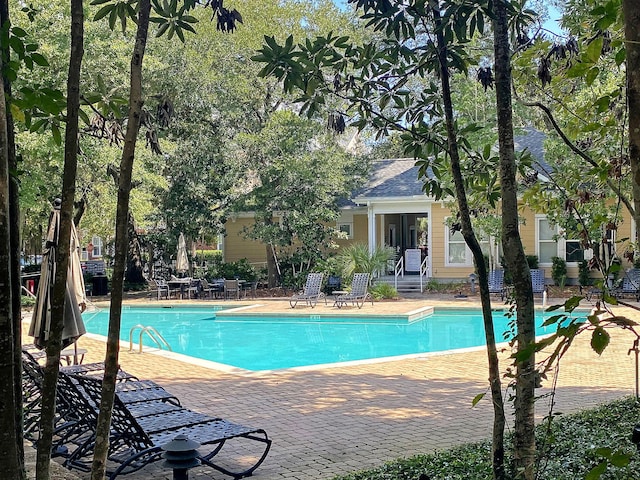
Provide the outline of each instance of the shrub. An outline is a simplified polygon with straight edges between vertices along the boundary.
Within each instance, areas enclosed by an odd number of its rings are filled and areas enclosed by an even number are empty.
[[[627,480],[638,478],[637,473],[640,469],[640,457],[632,452],[636,449],[628,439],[640,413],[640,404],[630,397],[575,414],[560,417],[552,422],[551,431],[547,431],[547,424],[541,424],[536,429],[540,470],[538,478],[558,480],[572,480],[584,478],[599,478]],[[395,460],[373,469],[335,477],[334,480],[397,480],[418,479],[423,473],[433,479],[464,480],[484,480],[492,478],[491,467],[491,446],[489,442],[466,444],[433,453]],[[611,454],[621,466],[614,466],[612,462],[604,465],[606,471],[600,476],[586,476],[594,467],[604,460],[605,449],[610,449]],[[631,458],[625,466],[616,453],[619,449]],[[508,435],[505,447],[508,451],[512,448]],[[511,459],[508,455],[504,462],[508,469]],[[515,478],[514,472],[508,472],[507,478]]]
[[[539,263],[538,256],[536,255],[527,255],[526,257],[528,265],[530,269],[538,269],[539,267]]]
[[[396,289],[391,285],[385,282],[380,282],[372,286],[369,290],[374,299],[378,300],[381,299],[398,299],[398,293]]]
[[[579,272],[578,275],[579,284],[584,287],[585,286],[590,286],[593,284],[593,280],[590,276],[590,271],[587,260],[583,260],[579,262],[578,267]]]
[[[217,258],[222,259],[222,250],[217,250],[211,249],[213,250],[198,250],[195,256],[194,261],[199,262],[203,262],[203,261],[207,262],[212,261]]]
[[[355,273],[369,273],[372,275],[378,271],[382,272],[386,271],[388,261],[395,257],[395,252],[392,248],[386,247],[377,247],[373,252],[369,252],[369,248],[366,244],[356,243],[350,245],[341,251],[337,260],[343,264],[343,272],[345,276],[351,276]]]
[[[21,298],[21,306],[24,307],[33,307],[35,304],[35,297],[32,297],[28,295],[22,295]]]
[[[566,261],[562,258],[555,256],[552,259],[552,264],[551,275],[556,285],[563,287],[565,283],[567,274],[567,270]]]

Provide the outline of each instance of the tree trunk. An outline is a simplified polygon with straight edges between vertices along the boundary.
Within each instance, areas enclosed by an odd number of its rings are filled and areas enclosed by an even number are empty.
[[[626,63],[626,79],[629,127],[629,156],[632,174],[632,187],[634,210],[633,220],[636,227],[636,242],[640,241],[640,4],[635,0],[623,0],[623,10],[625,31]]]
[[[279,277],[276,263],[277,261],[274,254],[274,248],[271,243],[267,243],[266,246],[267,271],[268,281],[268,287],[272,288],[276,287],[277,283]]]
[[[504,438],[505,418],[504,403],[502,394],[498,356],[492,314],[487,271],[482,250],[473,230],[460,164],[459,151],[454,120],[449,71],[447,65],[447,45],[441,29],[440,9],[434,8],[433,13],[436,30],[440,75],[447,133],[448,147],[451,164],[451,170],[455,185],[456,195],[462,227],[462,234],[466,243],[472,251],[478,275],[480,294],[482,307],[489,368],[489,380],[494,412],[494,416],[492,436],[492,460],[493,478],[497,480],[505,480],[504,455]]]
[[[142,248],[140,236],[137,233],[135,227],[135,223],[133,215],[129,212],[128,219],[128,226],[127,224],[129,241],[127,266],[125,274],[125,281],[129,283],[140,284],[145,284],[146,281],[143,274],[142,253]]]
[[[7,381],[13,380],[14,385],[15,407],[16,446],[20,469],[15,471],[14,479],[22,480],[26,478],[26,473],[24,469],[22,384],[22,365],[21,340],[22,332],[21,297],[21,275],[20,264],[21,246],[20,223],[19,192],[18,179],[14,176],[9,175],[9,218],[8,229],[10,233],[10,272],[11,300],[11,314],[13,318],[13,343],[12,348],[14,359],[13,377],[7,378]],[[6,136],[9,171],[17,172],[18,168],[15,147],[15,138],[14,125],[11,110],[4,105],[0,105],[6,115]],[[2,2],[0,8],[0,26],[10,20],[8,2]],[[0,74],[6,98],[11,98],[11,83]],[[9,46],[0,46],[0,56],[4,54],[4,58],[10,58]]]
[[[517,332],[517,351],[522,351],[535,341],[534,304],[530,274],[519,231],[515,154],[514,149],[511,90],[510,47],[509,48],[507,5],[506,0],[496,0],[494,4],[494,22],[495,76],[502,204],[502,239],[505,259],[513,279],[517,312],[516,316]],[[518,477],[527,480],[535,480],[535,420],[534,415],[535,355],[531,353],[529,357],[516,362],[516,386],[514,442],[514,467]]]
[[[148,32],[150,9],[150,0],[140,0],[138,6],[139,10],[137,24],[136,39],[131,61],[129,109],[127,129],[120,166],[116,219],[115,260],[112,284],[112,293],[104,377],[91,476],[91,480],[104,480],[109,442],[110,425],[115,394],[115,387],[118,364],[124,273],[127,261],[128,245],[128,221],[132,171],[142,106],[142,67]]]
[[[44,370],[43,388],[41,404],[40,433],[36,464],[36,480],[49,480],[50,462],[56,403],[56,395],[64,314],[66,285],[70,248],[71,227],[73,220],[73,211],[77,165],[78,143],[78,127],[80,99],[80,72],[83,54],[83,27],[84,17],[82,0],[71,0],[71,49],[67,83],[67,105],[62,200],[60,215],[60,227],[56,250],[56,271],[52,293],[51,324],[50,336],[47,341],[46,350],[47,355]]]
[[[21,439],[19,432],[20,423],[16,414],[20,408],[17,399],[22,390],[15,392],[21,377],[16,378],[15,352],[17,348],[15,341],[13,306],[11,235],[12,220],[10,216],[10,172],[8,125],[7,111],[4,93],[0,99],[0,289],[0,398],[4,399],[3,410],[0,420],[0,447],[3,452],[3,474],[9,478],[24,478],[23,465],[19,443]],[[2,55],[0,55],[0,76],[4,91],[5,82],[2,74],[3,68]],[[2,15],[2,26],[8,20],[8,16]],[[5,5],[2,5],[2,13],[8,12]]]

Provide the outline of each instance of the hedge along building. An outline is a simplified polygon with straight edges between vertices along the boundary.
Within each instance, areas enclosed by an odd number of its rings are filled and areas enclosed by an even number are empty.
[[[450,201],[439,201],[423,193],[423,181],[419,178],[414,159],[374,160],[368,182],[348,200],[343,203],[335,228],[344,233],[345,239],[336,240],[340,247],[355,243],[367,244],[370,250],[383,246],[391,246],[396,252],[396,260],[407,274],[421,274],[442,282],[465,281],[474,270],[472,256],[459,231],[455,233],[450,227],[454,214],[449,207]],[[567,265],[567,284],[577,284],[579,261],[592,258],[592,251],[582,249],[579,239],[566,238],[560,228],[552,223],[544,211],[535,211],[523,204],[520,209],[520,231],[526,255],[537,255],[540,268],[544,269],[547,282],[551,283],[552,258],[556,256],[565,260]],[[230,262],[246,258],[251,264],[263,266],[266,262],[266,246],[259,242],[246,239],[242,233],[243,228],[253,224],[253,213],[247,212],[233,216],[226,224],[226,234],[222,242],[224,260]],[[546,181],[551,168],[544,160],[544,134],[532,128],[525,128],[522,135],[515,136],[516,151],[530,151],[539,181]],[[627,210],[622,213],[623,220],[610,239],[611,257],[625,247],[615,243],[618,239],[634,238],[635,230]],[[493,268],[499,268],[501,253],[500,238],[481,238],[481,246],[491,260]],[[274,214],[274,222],[278,222],[278,215]]]

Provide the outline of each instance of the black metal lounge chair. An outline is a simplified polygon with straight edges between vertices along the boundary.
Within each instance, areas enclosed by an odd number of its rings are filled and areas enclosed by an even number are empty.
[[[130,405],[123,403],[119,393],[116,393],[112,417],[111,434],[108,456],[110,465],[115,465],[114,470],[109,470],[109,479],[114,480],[117,476],[134,472],[161,458],[162,451],[161,447],[174,439],[177,435],[184,435],[202,445],[201,450],[210,446],[210,451],[199,458],[202,463],[214,469],[237,479],[251,475],[265,459],[271,446],[271,441],[264,430],[240,425],[175,406],[163,412],[156,409],[158,402],[141,402]],[[214,457],[221,451],[226,442],[233,439],[245,439],[262,445],[257,450],[249,467],[242,466],[237,470],[213,462]],[[73,376],[78,384],[96,405],[100,402],[101,388],[100,381],[87,376]],[[249,453],[243,450],[243,456]]]
[[[499,294],[501,299],[503,301],[506,293],[504,282],[504,269],[497,269],[489,272],[488,280],[489,294]]]
[[[338,296],[333,305],[339,308],[348,304],[357,305],[359,309],[364,305],[365,301],[369,300],[373,306],[373,298],[368,292],[370,273],[355,273],[353,278],[350,292],[346,294]]]
[[[52,455],[65,457],[64,465],[70,468],[75,467],[89,471],[89,462],[84,463],[79,459],[92,451],[97,415],[97,406],[90,402],[86,394],[69,375],[70,372],[100,381],[104,370],[104,363],[60,367],[56,397],[56,411]],[[36,445],[38,441],[41,406],[42,390],[44,380],[42,367],[30,353],[23,349],[23,383],[24,437]],[[148,411],[155,404],[158,411],[165,411],[174,408],[180,408],[180,403],[177,398],[152,381],[140,381],[134,376],[119,369],[116,390],[120,393],[122,402],[138,407],[145,404]]]
[[[324,273],[308,273],[305,286],[303,291],[292,296],[289,301],[292,309],[300,302],[303,302],[312,308],[317,304],[319,298],[325,298],[325,305],[326,303],[326,298],[321,291]]]
[[[622,284],[611,292],[617,298],[628,296],[634,297],[636,301],[640,301],[640,269],[633,268],[626,271],[622,279]]]
[[[52,449],[52,456],[60,456],[69,457],[78,445],[84,444],[87,438],[92,436],[95,423],[96,413],[87,407],[88,403],[79,401],[83,395],[72,385],[67,385],[68,377],[61,371],[58,378],[58,388],[56,392],[56,414],[54,420],[54,425]],[[39,426],[41,407],[43,376],[41,367],[29,353],[23,352],[23,395],[24,425],[23,429],[25,438],[36,445],[39,439]]]

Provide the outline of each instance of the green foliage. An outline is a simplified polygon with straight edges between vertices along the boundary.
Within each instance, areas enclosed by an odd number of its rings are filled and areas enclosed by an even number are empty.
[[[333,276],[342,277],[344,274],[344,265],[337,256],[333,255],[326,258],[322,258],[317,261],[315,266],[315,270],[319,272],[323,272],[327,276],[331,275]]]
[[[33,307],[35,304],[35,297],[32,297],[28,295],[21,295],[21,306],[24,307]]]
[[[552,264],[551,275],[556,285],[563,287],[565,283],[567,275],[567,268],[566,261],[562,258],[555,256],[552,259]]]
[[[222,257],[222,250],[209,249],[207,250],[198,250],[194,259],[196,261],[202,261],[207,262],[212,260],[217,257]]]
[[[257,280],[257,274],[253,266],[252,266],[245,257],[235,262],[224,263],[221,255],[214,255],[211,260],[207,260],[206,272],[205,274],[206,278],[211,280],[220,278],[229,279],[234,279],[236,278],[250,282]]]
[[[528,265],[530,269],[537,269],[539,268],[538,257],[537,255],[527,255],[526,257]]]
[[[359,158],[346,152],[338,145],[335,137],[322,131],[317,122],[301,118],[292,112],[284,111],[274,113],[260,133],[238,137],[252,162],[251,168],[259,179],[255,188],[238,203],[237,209],[255,212],[255,223],[244,232],[248,237],[274,246],[278,251],[277,258],[295,254],[302,264],[314,264],[322,251],[332,248],[337,233],[335,223],[339,215],[339,199],[348,197],[352,191],[365,181],[366,166]]]
[[[395,257],[395,252],[392,248],[386,247],[376,247],[373,252],[369,252],[368,245],[360,243],[354,243],[344,248],[340,253],[338,257],[343,266],[343,271],[345,276],[351,276],[355,273],[369,273],[373,275],[376,272],[385,270],[387,266],[388,261]]]
[[[640,415],[640,404],[631,398],[610,403],[575,414],[557,417],[549,424],[541,424],[536,429],[538,449],[539,478],[558,480],[594,479],[598,478],[626,480],[635,479],[640,468],[640,456],[634,452],[635,447],[629,440],[630,434]],[[417,480],[422,473],[433,479],[462,480],[487,480],[491,478],[491,446],[489,442],[467,444],[430,454],[400,459],[387,463],[378,468],[335,477],[334,480]],[[516,478],[513,472],[509,472],[507,478]],[[596,476],[596,472],[590,473],[595,469],[599,469],[601,475]],[[511,458],[507,457],[505,464],[509,466]]]
[[[584,287],[586,286],[590,286],[593,284],[593,280],[590,275],[589,261],[583,260],[578,263],[578,276],[579,284]]]
[[[378,282],[369,288],[369,292],[375,300],[386,299],[398,299],[398,291],[391,285],[385,282]]]

